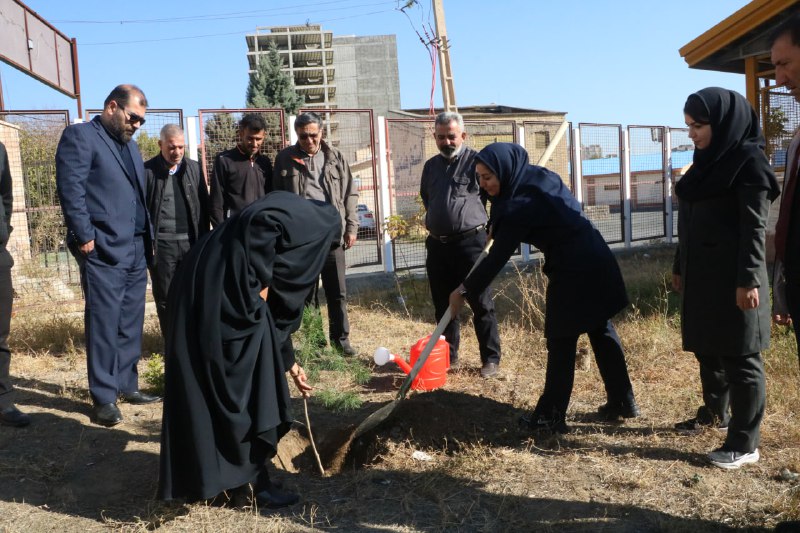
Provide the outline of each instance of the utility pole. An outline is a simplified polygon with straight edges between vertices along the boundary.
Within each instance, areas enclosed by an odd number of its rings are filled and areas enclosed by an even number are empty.
[[[450,48],[446,30],[443,0],[432,0],[434,11],[435,26],[438,43],[437,47],[442,89],[444,104],[444,111],[450,111],[457,112],[454,84],[450,60]]]

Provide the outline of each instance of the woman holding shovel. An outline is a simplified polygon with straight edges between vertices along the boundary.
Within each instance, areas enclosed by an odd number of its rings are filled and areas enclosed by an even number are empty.
[[[477,156],[476,170],[482,187],[490,196],[492,203],[490,223],[494,244],[486,258],[450,296],[451,311],[457,314],[465,300],[464,295],[483,291],[507,262],[520,242],[531,243],[544,254],[543,272],[548,276],[544,333],[547,340],[548,358],[544,390],[532,414],[522,420],[532,428],[567,433],[566,414],[573,386],[577,338],[587,332],[606,389],[607,403],[598,408],[600,415],[610,420],[638,417],[639,413],[628,374],[622,346],[610,319],[628,304],[624,283],[615,259],[599,232],[583,214],[580,206],[558,175],[542,167],[530,165],[527,152],[520,146],[509,143],[493,143],[484,148]]]

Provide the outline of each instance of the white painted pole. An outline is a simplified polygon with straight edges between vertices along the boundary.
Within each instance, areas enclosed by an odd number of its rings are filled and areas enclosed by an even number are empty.
[[[378,230],[382,236],[383,242],[383,252],[382,257],[384,272],[394,272],[394,265],[392,245],[390,236],[385,230],[385,220],[391,213],[388,160],[388,150],[386,134],[386,124],[385,117],[379,115],[378,120],[378,179],[380,210],[382,220],[375,221],[379,224]]]
[[[198,161],[198,151],[199,145],[198,138],[198,117],[192,116],[188,116],[186,119],[187,124],[186,133],[186,141],[188,148],[188,155],[190,159]]]
[[[573,193],[577,200],[583,208],[582,172],[581,161],[581,150],[580,129],[576,127],[577,128],[573,128],[573,137],[574,141],[573,150],[573,166],[574,188]]]
[[[529,261],[531,256],[531,248],[530,244],[526,243],[520,243],[521,254],[523,261]],[[524,124],[518,127],[517,133],[518,137],[518,144],[524,148],[526,148],[526,142],[525,129]]]
[[[288,118],[288,128],[289,132],[290,146],[297,143],[298,139],[294,126],[297,116],[295,115],[290,115]]]
[[[629,134],[628,129],[622,129],[622,142],[620,158],[620,167],[623,184],[622,190],[623,192],[622,204],[623,218],[623,230],[625,247],[630,249],[632,238],[632,220],[631,195],[630,149]]]
[[[666,127],[666,135],[664,135],[665,169],[664,195],[665,209],[665,235],[668,243],[673,243],[673,230],[674,224],[672,180],[673,173],[671,144],[672,146],[672,132],[670,128]]]

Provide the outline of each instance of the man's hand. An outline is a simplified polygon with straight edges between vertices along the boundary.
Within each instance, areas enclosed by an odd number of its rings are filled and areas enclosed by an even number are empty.
[[[676,292],[681,293],[683,288],[682,286],[682,282],[681,275],[679,274],[673,274],[672,277],[672,289]]]
[[[356,234],[352,233],[346,233],[344,237],[344,248],[345,250],[353,247],[356,242],[357,238]]]
[[[451,318],[455,318],[458,314],[463,306],[465,302],[465,298],[462,293],[465,291],[463,284],[457,287],[449,296],[449,304],[451,312]]]
[[[84,256],[88,256],[89,253],[94,250],[94,246],[95,240],[91,240],[79,246],[79,249]]]
[[[783,315],[779,314],[772,314],[772,318],[775,323],[780,325],[784,325],[788,326],[792,324],[792,318],[788,313]]]
[[[753,288],[737,287],[736,292],[736,299],[737,307],[744,311],[757,308],[759,305],[759,301],[758,288]]]

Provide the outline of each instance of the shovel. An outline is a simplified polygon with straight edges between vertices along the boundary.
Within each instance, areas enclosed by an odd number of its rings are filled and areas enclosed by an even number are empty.
[[[435,346],[437,341],[453,317],[449,305],[425,347],[401,386],[396,398],[367,417],[355,430],[351,440],[356,439],[375,428],[389,417],[397,407],[400,401],[404,399],[412,383]],[[471,274],[474,270],[488,254],[493,242],[490,238],[467,275]]]

